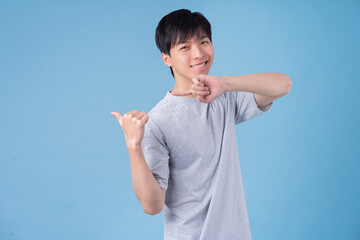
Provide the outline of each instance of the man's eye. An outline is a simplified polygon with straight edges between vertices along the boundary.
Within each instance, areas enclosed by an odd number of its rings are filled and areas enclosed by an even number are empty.
[[[208,41],[203,41],[202,44],[204,44],[208,43]]]
[[[182,49],[189,48],[186,46],[184,46],[179,49]]]

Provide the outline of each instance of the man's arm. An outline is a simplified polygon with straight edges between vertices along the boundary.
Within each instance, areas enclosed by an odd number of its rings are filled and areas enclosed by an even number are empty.
[[[140,202],[145,212],[151,215],[157,214],[161,212],[164,206],[165,198],[165,190],[159,186],[150,169],[145,160],[141,144],[144,136],[144,128],[149,118],[145,112],[139,112],[135,110],[121,116],[121,114],[117,112],[111,112],[111,114],[117,118],[125,134],[126,143],[130,158],[131,166],[131,173],[134,190],[136,196]]]
[[[194,83],[190,89],[184,92],[172,92],[172,94],[177,96],[196,95],[199,102],[208,103],[215,99],[224,92],[229,91],[244,91],[253,93],[258,106],[258,107],[262,107],[287,94],[290,90],[292,84],[288,75],[280,73],[258,73],[239,76],[225,76],[221,77],[206,75],[200,75],[192,79]]]
[[[257,73],[253,74],[238,76],[225,76],[221,78],[224,80],[224,91],[243,91],[250,92],[254,93],[254,97],[258,107],[262,107],[285,95],[290,91],[292,83],[288,75],[280,73]]]
[[[152,216],[161,212],[164,206],[165,197],[166,189],[161,188],[155,179],[150,169],[145,160],[143,152],[141,146],[137,148],[128,148],[131,164],[131,173],[134,190],[137,197],[141,203],[144,211]]]

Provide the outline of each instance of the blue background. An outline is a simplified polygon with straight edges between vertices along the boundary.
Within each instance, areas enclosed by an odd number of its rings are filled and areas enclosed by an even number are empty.
[[[360,194],[359,107],[360,1],[292,1],[271,1],[163,1],[0,1],[0,240],[123,239],[163,239],[163,213],[153,216],[144,213],[134,193],[131,179],[130,164],[123,133],[116,119],[108,113],[112,111],[123,113],[136,109],[147,112],[172,89],[174,81],[167,66],[163,64],[154,40],[155,29],[160,19],[169,12],[182,8],[203,13],[212,24],[215,59],[209,75],[240,75],[262,72],[278,72],[288,74],[292,81],[292,88],[289,94],[275,101],[273,108],[269,112],[237,126],[238,145],[250,223],[253,239],[339,239],[360,240]]]

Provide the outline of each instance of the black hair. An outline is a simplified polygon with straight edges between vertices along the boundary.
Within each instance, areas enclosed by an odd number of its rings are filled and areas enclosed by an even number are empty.
[[[156,44],[159,49],[161,53],[168,54],[170,57],[170,48],[178,42],[183,42],[196,35],[198,38],[201,33],[205,33],[212,42],[211,33],[211,25],[207,19],[199,12],[192,12],[187,9],[181,9],[172,12],[163,17],[158,24],[156,29],[155,38]],[[172,68],[170,67],[171,72],[174,77]]]

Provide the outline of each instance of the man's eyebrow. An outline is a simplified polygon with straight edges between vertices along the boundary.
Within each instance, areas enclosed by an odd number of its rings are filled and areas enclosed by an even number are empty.
[[[181,44],[188,43],[190,42],[186,40],[182,40],[184,41],[180,41],[175,45],[177,46]],[[208,36],[204,35],[202,36],[196,40],[201,40],[205,38],[208,38]]]
[[[177,46],[184,43],[188,43],[188,41],[184,40],[183,41],[179,41],[176,45]]]

